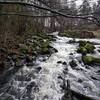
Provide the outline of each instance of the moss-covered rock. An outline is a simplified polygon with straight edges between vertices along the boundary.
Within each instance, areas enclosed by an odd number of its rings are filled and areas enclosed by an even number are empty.
[[[95,48],[95,46],[91,43],[87,41],[79,41],[79,47],[77,51],[79,53],[83,53],[81,54],[86,55],[88,53],[93,53]]]
[[[22,67],[23,65],[22,60],[17,58],[15,62],[15,67]]]
[[[82,55],[86,55],[87,53],[87,49],[85,47],[82,47],[78,48],[77,52],[80,53],[82,53]]]
[[[95,46],[93,44],[89,43],[88,42],[85,46],[85,48],[86,48],[88,53],[93,53],[95,48]]]
[[[91,42],[86,41],[81,41],[83,40],[79,41],[78,41],[80,48],[82,45],[82,47],[86,45],[86,44]]]
[[[89,65],[94,64],[100,64],[100,58],[98,58],[91,56],[83,56],[82,58],[84,63]]]
[[[41,50],[42,52],[40,53],[46,54],[50,53],[49,48],[50,41],[49,40],[45,40],[45,41],[41,43]]]

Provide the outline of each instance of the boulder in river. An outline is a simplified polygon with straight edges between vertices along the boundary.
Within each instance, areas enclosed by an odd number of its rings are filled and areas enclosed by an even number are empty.
[[[15,62],[15,67],[22,67],[24,65],[22,61],[23,60],[21,60],[17,58]]]
[[[91,56],[83,56],[82,58],[84,63],[88,65],[90,65],[95,64],[100,65],[100,58]]]
[[[65,61],[61,64],[66,65],[67,65],[67,63]]]
[[[93,53],[95,48],[95,46],[91,43],[87,41],[79,41],[79,47],[77,51],[79,53],[83,53],[81,54],[86,55],[88,53]]]
[[[36,69],[38,72],[42,70],[42,67],[37,67]]]
[[[60,64],[63,62],[61,61],[56,62],[59,64]]]
[[[71,60],[73,61],[69,62],[69,65],[74,69],[77,65],[75,61],[76,60]]]

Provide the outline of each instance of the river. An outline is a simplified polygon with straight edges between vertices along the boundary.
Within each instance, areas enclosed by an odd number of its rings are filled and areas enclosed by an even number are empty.
[[[64,83],[63,83],[64,81],[67,87],[67,80],[69,80],[71,90],[75,91],[78,93],[80,93],[92,98],[95,100],[100,100],[100,66],[88,66],[84,65],[81,59],[81,54],[78,54],[76,51],[78,47],[79,44],[77,43],[69,43],[70,40],[72,40],[72,38],[63,37],[59,37],[56,33],[56,41],[51,42],[51,46],[58,50],[58,52],[54,53],[50,56],[40,56],[35,59],[37,60],[32,62],[34,62],[34,66],[29,66],[27,67],[26,65],[21,68],[11,79],[11,80],[0,89],[0,100],[62,100],[62,98],[64,94],[62,87]],[[99,46],[100,40],[98,39],[84,39],[93,42],[94,42],[99,44],[94,46],[96,46],[95,53],[95,55],[100,57],[100,53],[96,50],[100,49],[100,44]],[[75,63],[70,64],[73,60]],[[80,39],[76,39],[77,42]],[[78,98],[74,100],[80,100]],[[75,64],[75,66],[71,65],[74,64]]]

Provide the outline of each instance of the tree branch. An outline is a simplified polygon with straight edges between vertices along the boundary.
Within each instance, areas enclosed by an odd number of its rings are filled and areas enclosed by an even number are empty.
[[[94,17],[91,17],[91,16],[77,16],[77,15],[73,16],[72,15],[66,15],[66,14],[59,12],[50,8],[47,8],[47,7],[41,7],[42,6],[36,5],[36,4],[31,4],[31,3],[24,3],[24,2],[0,2],[0,4],[18,4],[18,5],[22,5],[22,6],[31,6],[42,10],[50,11],[51,13],[57,14],[57,17],[59,15],[59,16],[62,16],[67,18],[75,18],[76,19],[76,18],[83,19],[83,20],[88,20],[93,22],[96,22],[92,20],[90,18],[94,18],[97,21],[97,23],[94,23],[98,25],[99,24],[100,27],[100,22],[97,20],[97,18]],[[16,14],[22,16],[21,14]],[[23,15],[23,16],[28,16],[28,15]],[[31,15],[29,15],[31,18],[33,15],[31,16]],[[6,14],[5,15],[6,15]],[[98,24],[97,23],[98,23]]]

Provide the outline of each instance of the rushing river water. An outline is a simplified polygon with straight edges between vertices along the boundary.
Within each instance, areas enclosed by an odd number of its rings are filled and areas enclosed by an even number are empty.
[[[100,100],[100,66],[85,66],[82,61],[81,58],[81,54],[78,54],[76,51],[78,47],[79,44],[77,43],[69,43],[69,41],[73,39],[69,38],[56,36],[56,41],[55,41],[50,45],[53,47],[58,50],[58,52],[53,54],[49,57],[47,56],[43,56],[37,57],[36,61],[32,61],[36,64],[33,66],[24,66],[14,75],[13,76],[9,82],[3,86],[0,90],[0,100],[62,100],[62,96],[64,95],[64,91],[62,90],[63,80],[65,80],[66,85],[68,79],[70,82],[70,89],[80,93],[93,98],[96,100]],[[96,50],[100,49],[100,44],[96,45],[95,55],[100,57],[100,53]],[[90,41],[100,43],[100,40],[94,39],[87,40]],[[76,66],[71,66],[70,62],[71,62],[74,61]],[[77,39],[76,39],[77,41],[79,40]],[[75,99],[78,100],[78,99],[79,98]]]

